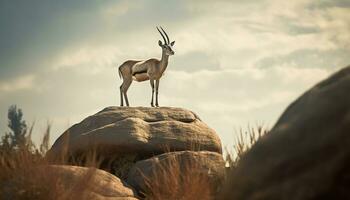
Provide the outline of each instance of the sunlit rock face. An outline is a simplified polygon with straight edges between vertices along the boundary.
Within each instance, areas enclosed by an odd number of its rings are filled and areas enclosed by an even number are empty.
[[[194,150],[203,150],[221,153],[222,151],[221,142],[214,130],[209,127],[194,113],[186,109],[165,107],[158,108],[136,107],[107,107],[96,114],[88,117],[81,122],[72,126],[55,141],[50,151],[50,155],[58,155],[62,153],[67,153],[70,155],[78,155],[93,150],[106,157],[121,154],[123,155],[130,154],[145,158],[155,155],[171,151]]]
[[[348,184],[350,176],[350,66],[343,69],[316,85],[291,104],[282,115],[272,130],[254,145],[241,160],[237,169],[232,172],[230,179],[230,184],[226,187],[223,199],[349,199]]]

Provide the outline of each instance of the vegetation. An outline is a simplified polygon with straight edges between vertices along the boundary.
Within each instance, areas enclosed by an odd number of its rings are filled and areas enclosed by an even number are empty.
[[[39,171],[33,169],[43,164],[44,160],[44,156],[49,146],[50,128],[49,124],[46,131],[40,148],[36,148],[31,139],[32,131],[33,133],[34,123],[28,128],[26,122],[23,118],[23,113],[21,109],[18,109],[16,105],[12,105],[8,110],[8,125],[9,131],[1,138],[0,149],[0,199],[4,198],[13,199],[25,199],[35,197],[43,192],[41,188],[37,187],[38,185],[33,182],[37,178],[31,177]]]
[[[226,161],[230,169],[234,169],[239,163],[239,161],[244,154],[257,142],[260,138],[268,133],[268,128],[267,128],[262,125],[257,125],[255,129],[255,127],[248,126],[246,130],[242,129],[243,128],[239,129],[238,135],[236,139],[236,141],[233,147],[233,150],[226,149]]]
[[[8,113],[8,126],[10,130],[10,132],[4,133],[6,134],[2,137],[1,146],[2,149],[5,150],[19,149],[26,145],[30,145],[29,142],[31,140],[26,138],[26,137],[27,132],[27,127],[26,122],[22,119],[23,115],[22,111],[21,109],[17,109],[17,105],[13,105],[9,108]]]
[[[193,199],[210,200],[214,198],[215,192],[212,188],[208,177],[202,173],[200,173],[201,167],[196,164],[196,162],[192,162],[184,163],[182,166],[179,161],[176,157],[171,157],[168,161],[160,166],[160,170],[154,171],[152,177],[144,177],[146,180],[146,191],[144,195],[146,199],[155,200],[174,199],[191,200]]]

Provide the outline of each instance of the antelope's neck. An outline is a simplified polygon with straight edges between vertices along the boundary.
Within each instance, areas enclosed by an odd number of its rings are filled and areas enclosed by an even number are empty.
[[[165,55],[167,54],[163,51],[162,53],[162,57],[160,61],[160,68],[162,74],[166,69],[168,65],[168,63],[169,55]]]

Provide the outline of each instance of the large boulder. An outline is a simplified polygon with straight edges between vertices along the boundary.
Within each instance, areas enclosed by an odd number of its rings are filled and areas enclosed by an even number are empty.
[[[136,155],[143,159],[166,152],[172,151],[193,150],[203,150],[221,153],[222,149],[220,140],[215,131],[202,122],[197,115],[190,111],[179,108],[164,107],[158,108],[136,107],[107,107],[96,114],[88,117],[81,122],[72,126],[56,140],[49,152],[49,155],[56,157],[62,154],[79,155],[93,150],[105,157],[119,155]]]
[[[94,168],[90,168],[74,166],[62,165],[53,165],[48,167],[47,171],[56,171],[52,174],[58,175],[59,179],[59,183],[62,184],[66,191],[71,191],[70,197],[75,196],[80,199],[99,200],[138,200],[132,188],[115,176],[105,171]]]
[[[325,80],[319,83],[300,97],[288,107],[269,134],[259,140],[241,160],[237,168],[232,172],[229,183],[226,188],[222,199],[350,199],[349,187],[350,171],[350,66],[341,70]]]
[[[178,152],[171,152],[159,155],[146,160],[138,161],[131,169],[128,175],[127,183],[129,184],[139,192],[149,194],[157,193],[163,199],[177,199],[181,198],[186,199],[186,193],[202,193],[207,197],[209,194],[214,195],[223,181],[225,170],[225,164],[222,155],[214,152],[202,151],[195,152],[193,151],[180,151]],[[201,196],[196,194],[197,199],[207,199],[204,197],[198,198]]]

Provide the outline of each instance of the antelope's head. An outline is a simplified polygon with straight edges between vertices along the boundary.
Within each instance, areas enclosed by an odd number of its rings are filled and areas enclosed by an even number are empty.
[[[171,56],[169,55],[174,55],[175,52],[172,49],[172,48],[175,43],[175,41],[170,42],[169,38],[167,34],[163,29],[161,26],[160,29],[157,27],[156,27],[158,31],[161,35],[164,41],[164,45],[161,41],[160,39],[158,42],[159,45],[165,53],[166,55]],[[161,29],[162,31],[159,30]]]

